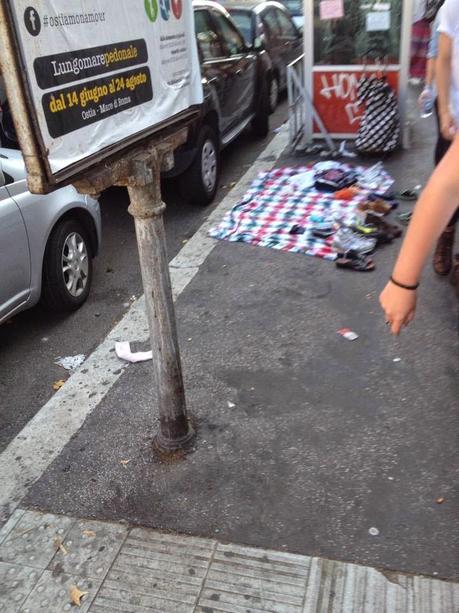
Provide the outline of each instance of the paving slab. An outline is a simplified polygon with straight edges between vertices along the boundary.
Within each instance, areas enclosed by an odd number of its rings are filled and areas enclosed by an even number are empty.
[[[120,525],[94,521],[80,520],[75,522],[63,541],[63,549],[58,549],[48,566],[54,575],[65,574],[72,574],[97,580],[106,575],[119,551],[127,535],[127,527]]]
[[[48,513],[42,514],[36,514],[27,510],[16,523],[4,526],[9,531],[0,546],[0,561],[18,564],[23,564],[32,568],[45,570],[55,555],[60,544],[64,543],[67,535],[74,521],[69,518]]]
[[[276,551],[224,543],[214,539],[206,539],[137,528],[127,528],[122,537],[122,543],[107,572],[95,579],[87,575],[93,573],[88,565],[73,568],[68,564],[69,573],[32,569],[24,564],[0,564],[0,612],[5,613],[59,613],[76,610],[86,613],[322,613],[449,613],[456,613],[459,605],[459,584],[429,578],[381,571],[368,567]],[[98,540],[101,547],[111,548],[115,534],[120,534],[120,524],[98,521]],[[87,543],[75,537],[73,549],[79,559],[87,556]],[[80,590],[83,594],[78,608],[71,600],[71,588]],[[40,548],[39,543],[30,532],[25,539],[35,552]],[[66,517],[74,529],[82,524],[76,517]],[[42,524],[42,515],[34,512],[36,524]]]
[[[3,613],[19,610],[21,606],[37,583],[41,573],[36,569],[19,565],[0,562],[0,611]]]
[[[201,539],[157,533],[148,530],[134,529],[130,534],[121,552],[106,579],[91,610],[92,613],[102,613],[107,610],[114,611],[125,611],[150,610],[164,613],[180,611],[193,611],[199,598],[215,546],[213,541]]]
[[[250,610],[274,610],[280,613],[301,613],[303,609],[306,584],[310,570],[310,565],[304,557],[284,553],[270,552],[237,546],[218,544],[200,599],[198,611],[214,610],[236,612]]]
[[[7,521],[4,523],[0,529],[0,545],[10,533],[13,528],[17,524],[24,514],[26,510],[20,509],[16,509],[9,517]]]
[[[88,613],[91,604],[100,586],[100,581],[96,581],[92,579],[75,579],[75,577],[62,574],[56,576],[50,571],[44,571],[36,585],[20,610],[20,613],[45,613],[74,611],[76,608],[75,604],[70,601],[70,591],[73,586],[77,587],[84,595],[77,609],[79,613]]]

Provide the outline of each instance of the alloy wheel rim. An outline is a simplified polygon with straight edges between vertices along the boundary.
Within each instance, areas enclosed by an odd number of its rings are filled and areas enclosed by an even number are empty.
[[[64,282],[70,295],[76,298],[80,296],[85,290],[88,282],[89,262],[88,251],[84,240],[76,231],[67,236],[63,244],[61,263]]]
[[[205,140],[202,150],[202,177],[205,188],[210,193],[212,192],[215,186],[217,178],[217,157],[214,145],[211,140]]]

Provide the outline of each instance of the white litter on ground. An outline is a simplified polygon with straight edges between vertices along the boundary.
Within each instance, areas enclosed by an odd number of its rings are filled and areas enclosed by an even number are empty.
[[[129,362],[134,363],[151,360],[152,358],[152,351],[138,352],[132,352],[130,346],[130,342],[115,342],[115,350],[116,354],[119,358]]]
[[[356,158],[357,154],[356,153],[351,151],[346,148],[346,141],[343,140],[340,145],[339,150],[340,155],[344,157],[352,158]]]
[[[69,371],[73,371],[79,368],[84,362],[87,357],[83,354],[79,354],[74,356],[60,357],[56,359],[55,364],[60,366]]]
[[[359,336],[356,332],[355,332],[348,328],[343,328],[339,330],[336,332],[346,339],[350,341],[358,340]]]

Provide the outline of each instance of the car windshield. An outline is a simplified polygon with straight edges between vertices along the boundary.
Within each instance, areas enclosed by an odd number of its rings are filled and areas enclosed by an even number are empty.
[[[231,16],[246,40],[250,45],[253,39],[252,28],[252,18],[251,13],[243,10],[239,10],[235,9],[230,12]]]
[[[304,14],[303,13],[303,4],[301,0],[281,0],[283,5],[289,10],[292,15],[296,15],[296,16]]]

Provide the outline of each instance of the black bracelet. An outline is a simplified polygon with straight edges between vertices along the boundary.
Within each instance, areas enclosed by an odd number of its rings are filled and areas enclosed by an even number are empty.
[[[394,279],[393,276],[390,276],[390,281],[395,285],[403,289],[414,291],[419,287],[419,282],[414,285],[407,285],[399,282]]]

